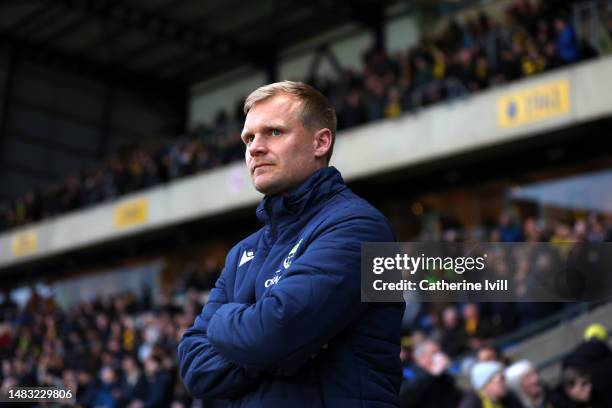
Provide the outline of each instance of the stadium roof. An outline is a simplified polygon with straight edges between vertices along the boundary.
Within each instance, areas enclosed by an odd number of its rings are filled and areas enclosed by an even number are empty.
[[[239,0],[89,0],[8,0],[0,2],[0,41],[11,46],[18,52],[17,56],[75,73],[90,74],[114,81],[185,87],[198,81],[246,64],[273,70],[278,54],[289,47],[346,23],[355,22],[371,26],[382,16],[381,11],[401,0],[354,0],[349,2],[340,0],[261,0],[250,2]]]

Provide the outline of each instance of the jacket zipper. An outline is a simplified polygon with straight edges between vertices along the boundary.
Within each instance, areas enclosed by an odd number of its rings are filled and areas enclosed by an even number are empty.
[[[276,229],[274,221],[274,217],[273,217],[271,208],[270,201],[267,201],[265,207],[265,208],[267,212],[270,223],[270,238],[273,244],[275,242],[276,238]]]

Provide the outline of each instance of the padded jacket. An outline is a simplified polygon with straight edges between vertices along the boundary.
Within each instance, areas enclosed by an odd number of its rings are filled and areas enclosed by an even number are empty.
[[[188,391],[196,398],[227,399],[232,407],[399,407],[399,389],[401,380],[400,351],[400,325],[404,304],[388,303],[361,303],[360,298],[361,243],[396,241],[390,223],[379,211],[349,190],[334,167],[326,167],[314,173],[298,187],[283,196],[264,197],[257,209],[257,216],[265,224],[262,228],[233,247],[228,253],[225,266],[201,313],[179,341],[178,350],[181,377]]]

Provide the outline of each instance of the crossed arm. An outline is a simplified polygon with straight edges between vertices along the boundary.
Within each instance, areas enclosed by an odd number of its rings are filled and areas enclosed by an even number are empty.
[[[227,297],[225,289],[225,269],[209,294],[209,300],[203,309],[201,314],[196,318],[193,326],[186,330],[182,337],[178,346],[178,353],[180,365],[180,375],[188,391],[197,398],[213,398],[230,399],[238,397],[257,388],[260,382],[253,373],[248,373],[245,368],[238,365],[219,353],[211,344],[207,336],[207,330],[211,317],[223,304],[227,303]]]
[[[276,285],[254,304],[223,302],[226,296],[219,293],[224,287],[223,276],[219,279],[207,305],[183,338],[179,347],[182,377],[190,392],[195,396],[204,395],[226,398],[242,395],[258,386],[257,374],[291,375],[358,316],[364,307],[360,302],[360,260],[361,242],[388,241],[395,240],[392,231],[378,219],[363,217],[348,216],[335,223],[309,244],[304,253],[294,261]]]

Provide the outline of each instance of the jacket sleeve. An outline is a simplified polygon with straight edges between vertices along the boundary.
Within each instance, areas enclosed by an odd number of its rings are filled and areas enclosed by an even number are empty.
[[[332,223],[309,244],[302,255],[296,258],[275,286],[253,305],[229,303],[220,307],[212,317],[207,331],[211,344],[224,356],[250,369],[284,375],[292,374],[357,317],[364,307],[360,300],[361,242],[394,241],[394,236],[387,222],[382,217],[346,216]]]
[[[244,368],[229,360],[218,352],[209,341],[206,334],[210,318],[227,300],[225,285],[226,274],[224,269],[214,288],[210,292],[209,298],[200,315],[196,317],[194,325],[185,331],[178,345],[179,368],[182,380],[189,393],[197,398],[210,398],[231,399],[239,397],[257,388],[260,381],[256,380],[255,375],[249,375]]]

